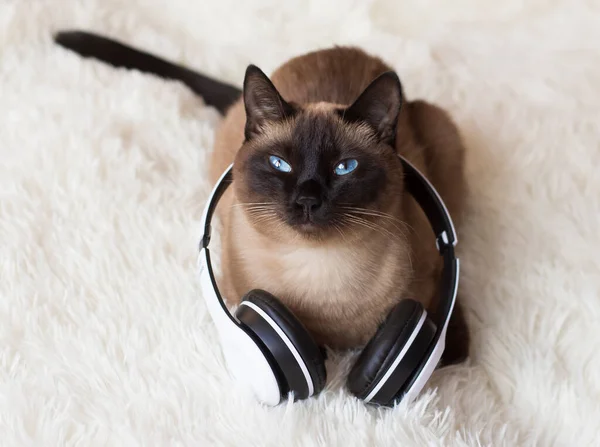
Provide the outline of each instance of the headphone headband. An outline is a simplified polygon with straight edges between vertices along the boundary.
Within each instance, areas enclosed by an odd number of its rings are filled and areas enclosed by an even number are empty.
[[[211,223],[213,214],[220,199],[233,180],[232,174],[233,164],[230,164],[221,176],[214,187],[205,206],[201,222],[201,226],[203,229],[203,235],[201,241],[200,249],[207,248],[210,242],[211,234]]]
[[[409,394],[411,398],[418,394],[437,365],[445,346],[445,337],[447,328],[455,303],[459,280],[459,260],[455,255],[454,249],[457,243],[457,235],[450,215],[442,199],[432,184],[416,167],[403,157],[398,155],[404,169],[404,180],[406,189],[413,197],[423,210],[435,235],[436,246],[443,259],[443,267],[438,307],[432,319],[436,325],[436,332],[423,360],[402,389],[398,393],[397,398]],[[228,310],[218,289],[212,268],[208,247],[211,240],[211,222],[217,205],[226,190],[233,181],[233,163],[224,172],[214,187],[205,206],[201,222],[203,234],[200,244],[201,273],[206,275],[204,284],[211,284],[213,291],[206,288],[202,291],[209,310],[216,323],[226,326],[233,324],[240,326]]]

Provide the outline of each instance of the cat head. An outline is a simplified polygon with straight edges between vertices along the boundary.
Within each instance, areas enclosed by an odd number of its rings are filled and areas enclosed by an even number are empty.
[[[298,236],[310,239],[342,238],[383,227],[376,222],[389,217],[399,206],[402,193],[402,169],[394,148],[399,115],[402,102],[402,90],[397,74],[388,71],[375,78],[350,105],[322,103],[301,106],[285,100],[267,76],[257,66],[249,65],[244,79],[243,98],[246,113],[245,140],[234,161],[234,183],[237,197],[249,223],[259,231],[273,238]]]

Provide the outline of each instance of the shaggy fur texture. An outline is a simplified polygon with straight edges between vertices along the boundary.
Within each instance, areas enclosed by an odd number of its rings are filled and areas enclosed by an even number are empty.
[[[600,115],[600,11],[589,2],[551,1],[463,2],[318,2],[146,0],[69,2],[21,0],[0,3],[0,437],[2,445],[396,445],[594,445],[600,437],[600,355],[600,299],[599,222],[600,210],[600,145],[597,128]],[[318,399],[263,409],[250,396],[233,390],[196,280],[195,264],[201,208],[210,188],[206,168],[218,115],[184,86],[83,59],[50,43],[53,30],[78,27],[106,33],[239,85],[245,66],[252,61],[268,72],[293,55],[335,43],[357,44],[393,63],[410,94],[439,103],[450,111],[466,137],[469,191],[468,214],[459,248],[464,272],[461,290],[473,340],[470,363],[438,371],[419,401],[389,410],[375,410],[350,397],[343,384],[352,357],[329,356],[329,387]]]

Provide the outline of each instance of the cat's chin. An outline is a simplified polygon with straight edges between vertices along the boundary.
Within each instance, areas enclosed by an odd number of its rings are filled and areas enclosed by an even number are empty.
[[[301,223],[290,226],[291,229],[302,238],[308,242],[319,243],[336,240],[342,237],[340,232],[330,225],[319,224],[312,222],[308,222],[306,223]]]
[[[311,221],[298,220],[292,221],[287,219],[276,222],[252,222],[252,225],[257,232],[271,239],[282,242],[292,240],[298,237],[307,241],[318,242],[329,239],[336,234],[335,229],[331,226]]]
[[[305,216],[300,217],[298,216],[289,216],[287,220],[287,225],[294,231],[303,235],[311,236],[312,237],[320,235],[325,235],[328,231],[329,225],[326,223],[320,222]]]
[[[306,223],[301,223],[294,226],[293,228],[300,233],[314,236],[325,233],[323,227],[316,224],[312,222],[304,222]]]

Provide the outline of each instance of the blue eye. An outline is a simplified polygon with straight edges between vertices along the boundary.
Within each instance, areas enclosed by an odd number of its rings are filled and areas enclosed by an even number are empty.
[[[358,165],[358,164],[357,160],[353,159],[348,159],[350,160],[345,160],[338,163],[338,164],[335,168],[335,174],[339,175],[339,176],[348,174],[349,173],[355,170]]]
[[[287,173],[291,172],[291,167],[286,161],[279,157],[271,155],[269,158],[270,163],[276,170]]]

